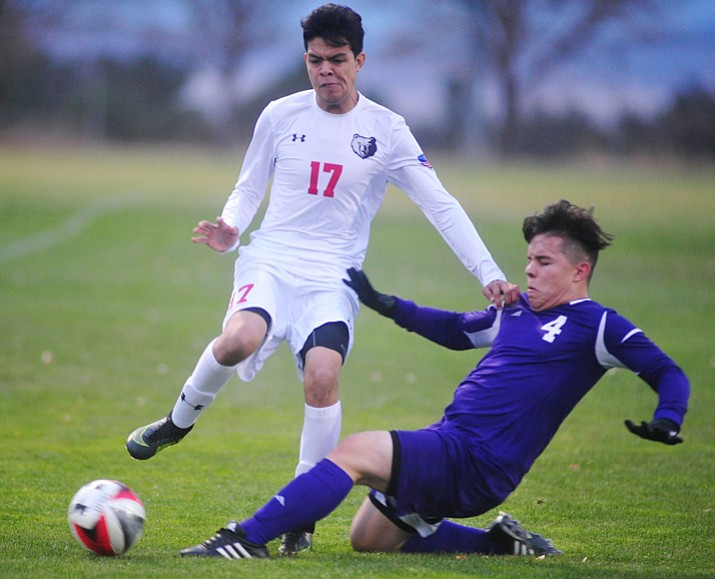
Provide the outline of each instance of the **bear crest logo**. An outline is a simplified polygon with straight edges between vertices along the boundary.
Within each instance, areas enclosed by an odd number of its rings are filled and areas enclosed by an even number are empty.
[[[365,137],[358,134],[354,134],[352,140],[351,145],[353,152],[363,159],[369,158],[376,153],[377,149],[376,139],[373,137]]]

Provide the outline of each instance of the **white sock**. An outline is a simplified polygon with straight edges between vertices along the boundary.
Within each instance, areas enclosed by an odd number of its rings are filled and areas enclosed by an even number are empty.
[[[235,371],[235,367],[227,367],[218,363],[213,354],[213,347],[215,339],[206,348],[200,357],[192,374],[187,380],[179,396],[171,413],[172,420],[178,428],[187,428],[194,424],[202,412],[212,403],[216,396],[228,381]]]
[[[337,444],[339,440],[341,427],[341,404],[339,400],[336,404],[323,408],[318,408],[305,405],[304,421],[300,444],[299,462],[296,468],[296,476],[307,472],[328,454]]]

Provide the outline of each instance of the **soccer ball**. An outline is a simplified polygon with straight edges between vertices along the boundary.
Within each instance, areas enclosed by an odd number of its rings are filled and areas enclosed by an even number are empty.
[[[68,512],[69,525],[73,535],[83,547],[100,555],[107,556],[121,555],[134,545],[142,535],[145,519],[145,508],[139,497],[127,486],[117,481],[101,479],[86,484],[79,489],[70,502]]]

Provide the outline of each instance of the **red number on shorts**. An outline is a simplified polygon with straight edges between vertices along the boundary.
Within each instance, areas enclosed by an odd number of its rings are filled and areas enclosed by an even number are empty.
[[[323,163],[323,172],[331,173],[331,175],[327,186],[323,192],[323,197],[334,197],[335,188],[343,170],[343,166],[338,164],[328,163]],[[321,164],[320,162],[313,161],[311,164],[311,170],[310,181],[308,191],[309,194],[318,195],[318,181]]]
[[[243,303],[247,301],[247,297],[249,293],[253,288],[255,284],[250,284],[243,286],[233,293],[232,297],[229,304],[229,310],[235,305],[239,303]]]

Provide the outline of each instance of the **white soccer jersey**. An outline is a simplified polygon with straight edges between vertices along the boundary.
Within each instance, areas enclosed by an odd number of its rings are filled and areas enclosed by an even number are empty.
[[[388,181],[405,191],[420,208],[468,270],[485,285],[496,279],[505,279],[459,202],[445,190],[402,117],[360,95],[357,105],[346,114],[330,114],[317,106],[314,90],[307,90],[270,102],[259,118],[236,185],[225,206],[222,217],[242,233],[248,228],[263,200],[269,181],[273,179],[268,207],[260,228],[252,232],[250,244],[241,250],[271,256],[289,270],[301,276],[324,278],[329,271],[341,277],[348,267],[361,268],[367,249],[371,222],[384,198]]]

